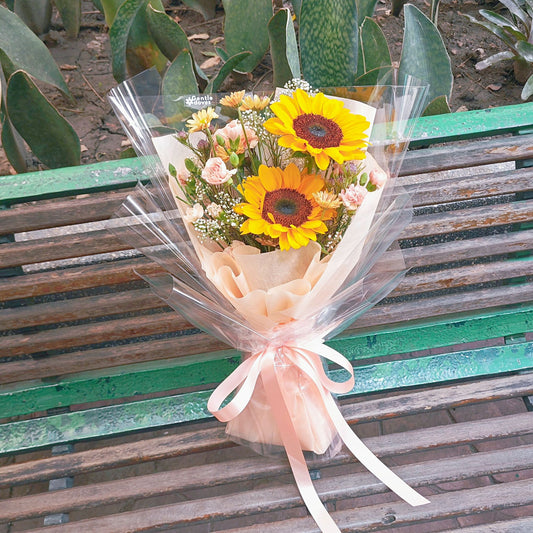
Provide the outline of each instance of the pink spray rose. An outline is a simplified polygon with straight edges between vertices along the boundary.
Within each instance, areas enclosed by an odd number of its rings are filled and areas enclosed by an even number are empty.
[[[374,169],[370,172],[369,176],[369,180],[371,184],[372,184],[378,188],[380,188],[386,183],[387,179],[387,174],[381,169]]]
[[[364,186],[351,184],[347,189],[342,190],[339,196],[347,210],[353,211],[357,209],[362,203],[368,191]]]
[[[252,149],[256,147],[258,143],[258,137],[253,129],[246,127],[243,129],[242,124],[237,120],[233,120],[222,128],[216,131],[216,137],[220,136],[224,141],[224,146],[216,145],[215,150],[216,154],[225,161],[229,160],[229,156],[225,150],[230,150],[230,141],[235,141],[239,138],[239,145],[236,151],[237,155],[243,153],[249,147]]]
[[[219,157],[215,157],[207,160],[207,161],[201,175],[206,182],[212,185],[220,185],[228,181],[237,171],[238,169],[228,170],[223,160]]]

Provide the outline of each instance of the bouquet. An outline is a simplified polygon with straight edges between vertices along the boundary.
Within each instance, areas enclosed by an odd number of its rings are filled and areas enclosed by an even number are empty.
[[[156,293],[192,323],[244,353],[241,365],[214,390],[207,407],[223,423],[230,438],[266,454],[284,448],[303,500],[322,532],[339,531],[315,492],[306,466],[304,452],[332,456],[344,442],[355,457],[397,494],[413,505],[428,503],[373,455],[351,430],[338,409],[333,395],[351,391],[355,383],[351,362],[325,344],[395,287],[406,271],[398,247],[393,243],[412,216],[408,196],[395,188],[395,180],[424,91],[416,85],[314,90],[302,80],[294,80],[271,95],[238,92],[222,95],[160,95],[157,87],[149,97],[139,93],[140,80],[132,79],[115,89],[109,98],[139,154],[144,156],[151,179],[151,187],[139,186],[123,205],[118,215],[130,220],[126,240],[166,269],[169,275],[146,278]],[[342,383],[328,378],[327,361],[343,367],[349,377]]]

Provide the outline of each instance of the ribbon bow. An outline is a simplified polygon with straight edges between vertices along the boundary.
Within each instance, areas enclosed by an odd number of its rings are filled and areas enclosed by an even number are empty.
[[[343,442],[355,457],[373,474],[399,496],[413,506],[423,505],[430,502],[414,490],[379,460],[353,432],[345,420],[331,394],[340,394],[349,392],[355,384],[353,369],[349,361],[339,353],[320,341],[306,346],[269,346],[262,350],[253,354],[247,359],[215,389],[208,401],[208,409],[220,422],[227,422],[234,419],[244,410],[251,398],[258,379],[262,381],[269,404],[280,432],[282,440],[297,487],[308,510],[323,533],[341,533],[339,529],[323,505],[313,485],[295,427],[288,408],[289,402],[277,369],[276,357],[281,356],[301,370],[311,381],[318,390],[328,416]],[[349,372],[349,378],[342,382],[335,382],[328,378],[322,365],[321,356],[340,366]],[[221,407],[225,400],[239,388],[229,404]]]

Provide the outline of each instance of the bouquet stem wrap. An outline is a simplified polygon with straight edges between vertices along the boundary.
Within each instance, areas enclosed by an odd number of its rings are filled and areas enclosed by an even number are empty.
[[[340,531],[314,491],[303,452],[334,455],[343,443],[359,461],[400,497],[414,506],[428,503],[372,454],[346,423],[332,395],[349,393],[354,387],[354,372],[349,360],[325,344],[391,291],[405,274],[405,265],[396,240],[411,218],[410,198],[394,184],[425,89],[414,86],[337,89],[314,99],[301,93],[281,101],[277,108],[281,117],[295,114],[294,124],[284,142],[305,150],[297,131],[319,136],[331,130],[340,139],[338,151],[317,150],[316,164],[307,156],[307,168],[292,163],[273,168],[256,167],[258,157],[269,159],[260,149],[261,134],[252,132],[248,139],[245,124],[220,129],[206,127],[235,96],[222,101],[218,95],[177,96],[160,94],[158,82],[146,75],[123,83],[109,97],[138,154],[144,156],[152,186],[138,186],[119,210],[121,237],[164,268],[166,275],[145,278],[156,293],[191,323],[245,354],[242,364],[216,388],[208,402],[208,409],[223,423],[230,437],[264,454],[283,447],[305,504],[324,533]],[[224,243],[204,237],[214,223],[243,220],[245,212],[258,217],[241,225],[242,239]],[[368,152],[354,148],[345,108],[354,108],[363,117],[358,124],[369,124],[374,120]],[[205,132],[188,149],[170,125],[171,119],[182,125],[196,108],[188,128]],[[286,222],[294,198],[308,209],[305,224]],[[323,232],[344,220],[347,224],[330,254]],[[357,166],[335,167],[328,162],[330,157],[342,158],[341,148],[363,160]],[[239,172],[243,172],[235,189],[243,200],[231,210],[221,208]],[[323,362],[338,365],[349,374],[344,382],[330,380]],[[354,174],[354,184],[330,193],[326,187]],[[201,173],[192,156],[200,157],[206,145],[210,155]],[[375,172],[388,177],[385,183],[372,184],[369,177]],[[250,246],[249,227],[258,235],[256,246]],[[204,205],[194,204],[197,192],[200,198],[211,195]],[[325,184],[316,202],[311,192],[321,187]],[[197,176],[194,188],[192,178],[182,178],[188,171]],[[273,130],[280,131],[287,126],[279,120]],[[269,200],[271,192],[282,200],[279,204]],[[371,106],[350,100],[361,96]],[[140,85],[152,96],[146,97],[138,92]],[[362,189],[364,199],[352,207]],[[266,209],[270,202],[279,219]],[[306,174],[313,164],[317,175]],[[348,140],[336,134],[343,128]],[[215,176],[218,181],[212,186],[207,182]],[[261,199],[260,210],[253,206]],[[240,131],[248,140],[241,142]],[[227,142],[222,134],[233,136]]]
[[[246,359],[237,369],[216,388],[208,402],[208,408],[220,422],[231,422],[244,411],[260,380],[266,395],[266,401],[274,416],[299,491],[309,511],[318,525],[324,533],[341,532],[322,504],[313,486],[305,460],[295,420],[290,409],[291,399],[287,394],[293,383],[287,383],[281,363],[284,363],[305,375],[318,393],[320,403],[313,403],[316,409],[323,409],[343,442],[350,451],[366,468],[400,497],[413,506],[423,505],[430,502],[409,486],[374,455],[348,426],[331,394],[340,394],[349,392],[354,387],[354,376],[352,366],[345,357],[321,342],[317,342],[305,347],[285,345],[270,346]],[[349,379],[341,383],[330,380],[324,371],[321,357],[339,365],[350,373]],[[221,408],[222,403],[237,390],[238,391],[228,404]]]

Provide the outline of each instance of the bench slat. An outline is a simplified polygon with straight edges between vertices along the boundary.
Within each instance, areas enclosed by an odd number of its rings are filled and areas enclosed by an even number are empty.
[[[498,309],[490,313],[484,310],[482,316],[470,316],[453,319],[430,321],[426,319],[422,324],[411,322],[408,327],[389,328],[378,330],[370,325],[368,338],[366,329],[358,322],[335,341],[336,348],[351,360],[382,356],[393,353],[398,354],[453,345],[483,339],[516,335],[533,329],[533,313],[530,307],[513,310]],[[213,340],[202,334],[178,340],[174,338],[160,340],[156,339],[127,345],[81,351],[63,355],[37,359],[29,359],[3,363],[0,379],[0,383],[6,383],[64,375],[71,373],[175,357],[177,342],[181,343],[179,353],[183,356],[199,353],[215,346]]]
[[[200,420],[210,417],[205,404],[211,391],[208,390],[103,407],[4,424],[0,428],[0,453],[8,453],[13,449],[29,449],[76,440],[92,438],[99,435],[133,431],[147,426],[158,427],[193,420]],[[126,374],[105,376],[100,380],[88,380],[86,376],[79,379],[71,378],[58,384],[44,385],[38,390],[30,387],[5,391],[0,397],[0,412],[7,416],[65,405],[108,399],[135,394],[136,391],[149,392],[159,390],[171,391],[187,380],[187,384],[219,382],[239,365],[239,357],[215,360],[210,366],[207,361],[196,362],[177,360],[171,366],[155,370],[143,367],[137,381],[133,370]],[[355,387],[352,392],[360,394],[370,392],[522,370],[533,367],[533,348],[527,343],[497,347],[491,347],[423,357],[413,360],[402,360],[366,365],[355,368]],[[340,379],[339,371],[332,373],[333,379]],[[42,391],[53,393],[46,395]]]
[[[162,496],[172,493],[245,482],[270,477],[276,477],[290,473],[285,461],[274,460],[262,457],[254,456],[245,458],[186,468],[173,471],[144,475],[82,487],[77,487],[53,493],[47,493],[13,499],[9,508],[0,509],[0,521],[11,521],[40,516],[49,513],[65,512],[132,500]],[[426,484],[526,469],[533,467],[533,445],[517,447],[509,450],[480,453],[471,456],[443,459],[436,476],[434,467],[437,462],[422,463],[427,471]],[[424,449],[417,440],[420,432],[414,431],[396,435],[367,439],[366,443],[381,457],[385,454],[380,450],[379,441],[390,440],[387,446],[393,455],[411,450],[407,443],[418,442],[413,450],[419,451]],[[347,454],[337,456],[321,469],[327,478],[327,470],[332,467],[353,462]],[[361,493],[365,494],[368,489],[359,479],[370,475],[356,474],[347,486],[358,485],[357,493],[347,496],[354,497]],[[436,429],[449,434],[454,432],[449,429],[463,430],[455,427],[442,426]],[[341,487],[353,476],[344,476],[334,483]],[[440,446],[443,438],[431,443],[431,447]],[[293,487],[285,489],[287,496],[292,495],[294,491]],[[529,425],[533,420],[533,415],[528,415]],[[471,434],[476,434],[476,429],[472,428]],[[461,426],[477,424],[470,422]]]
[[[0,268],[5,268],[61,259],[80,257],[96,254],[126,250],[128,246],[105,230],[96,230],[89,232],[3,244],[0,259]],[[488,206],[417,216],[401,235],[401,239],[410,239],[500,225],[517,224],[528,221],[533,219],[533,200],[525,200],[507,204]],[[117,234],[123,233],[125,229],[118,229]]]
[[[190,526],[196,523],[220,520],[288,509],[298,506],[301,501],[295,486],[278,486],[227,495],[221,495],[216,498],[190,501],[123,513],[117,515],[80,521],[48,530],[62,532],[83,530],[100,532],[139,531],[152,527]],[[533,479],[463,491],[431,496],[431,503],[421,507],[412,507],[403,502],[387,503],[387,508],[394,507],[395,524],[434,518],[436,514],[441,517],[462,515],[489,508],[496,509],[533,503]],[[527,450],[514,449],[503,457],[496,452],[491,452],[396,467],[395,471],[412,486],[416,487],[490,474],[491,469],[505,468],[507,460],[511,471],[521,457],[528,465],[533,458],[529,446]],[[335,501],[339,499],[378,494],[386,490],[385,486],[377,482],[371,474],[363,473],[315,481],[317,489],[323,501]],[[383,505],[376,505],[358,509],[334,512],[332,515],[341,528],[348,527],[365,530],[383,525],[382,518],[385,510]],[[246,529],[258,531],[292,532],[318,531],[311,518],[289,519],[267,527],[264,523]]]
[[[506,138],[481,140],[474,143],[468,143],[451,146],[435,147],[419,150],[408,151],[400,170],[400,176],[419,173],[466,168],[474,166],[492,164],[510,161],[533,159],[533,134]]]

